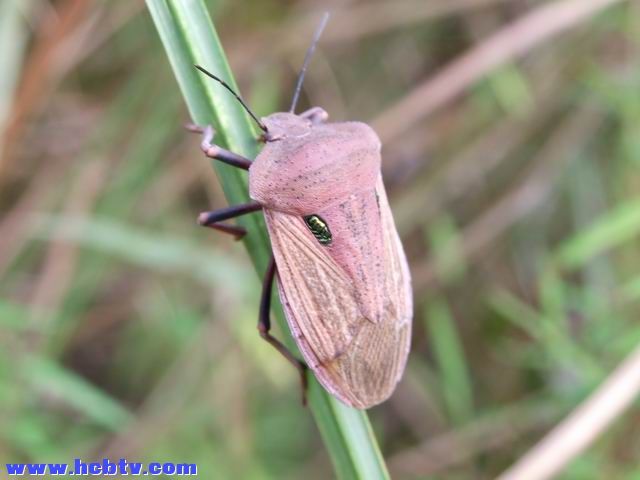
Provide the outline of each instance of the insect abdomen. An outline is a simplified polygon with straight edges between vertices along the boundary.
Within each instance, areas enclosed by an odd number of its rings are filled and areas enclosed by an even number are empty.
[[[328,225],[322,218],[317,215],[309,215],[304,217],[305,222],[308,227],[320,244],[325,245],[329,245],[332,240],[332,235],[329,229]]]

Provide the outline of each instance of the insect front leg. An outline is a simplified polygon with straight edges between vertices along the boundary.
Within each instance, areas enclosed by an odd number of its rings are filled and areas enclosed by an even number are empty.
[[[329,116],[327,112],[323,108],[319,107],[312,107],[312,108],[301,113],[300,117],[310,120],[314,124],[319,124],[324,122],[328,120]]]
[[[262,209],[262,205],[257,202],[249,202],[247,203],[228,207],[213,211],[203,212],[198,216],[198,224],[234,235],[237,240],[241,239],[246,233],[246,229],[240,226],[225,224],[220,222],[246,214],[257,211]]]
[[[251,165],[252,161],[242,156],[229,151],[213,143],[213,141],[215,134],[215,130],[211,125],[204,127],[192,124],[188,124],[184,127],[189,131],[202,134],[201,148],[207,157],[216,159],[230,165],[247,170],[248,170]]]
[[[269,333],[271,325],[270,318],[270,311],[272,288],[275,277],[276,269],[275,260],[272,254],[264,277],[259,313],[258,328],[261,337],[264,339],[279,351],[299,372],[302,390],[302,399],[303,405],[306,405],[307,378],[306,373],[307,368],[306,364],[296,358],[285,345]]]

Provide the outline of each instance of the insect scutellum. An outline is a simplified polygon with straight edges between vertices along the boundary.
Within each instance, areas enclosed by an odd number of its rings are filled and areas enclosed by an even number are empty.
[[[314,214],[303,217],[305,222],[307,226],[318,241],[322,245],[326,246],[332,243],[332,235],[328,225],[320,216]]]

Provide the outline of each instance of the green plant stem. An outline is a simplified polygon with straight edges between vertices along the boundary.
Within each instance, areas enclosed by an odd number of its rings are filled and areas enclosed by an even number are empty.
[[[201,125],[212,124],[217,130],[216,142],[235,152],[253,159],[258,152],[257,133],[253,124],[238,102],[220,85],[199,74],[192,65],[200,64],[225,80],[238,91],[214,27],[202,0],[145,0],[162,41],[194,122]],[[385,464],[365,412],[346,407],[321,388],[315,379],[311,377],[309,392],[309,407],[315,419],[335,468],[337,477],[341,479],[361,479],[372,480],[389,478]],[[244,241],[246,248],[259,275],[265,270],[271,251],[262,216],[257,213],[241,217],[239,221],[248,231]],[[246,202],[248,198],[246,173],[216,161],[212,163],[222,184],[226,198],[231,205]],[[279,302],[274,301],[274,314],[282,331],[287,332],[284,342],[295,351],[295,343],[291,337]]]

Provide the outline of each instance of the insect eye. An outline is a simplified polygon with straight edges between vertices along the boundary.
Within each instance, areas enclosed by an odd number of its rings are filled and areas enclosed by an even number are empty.
[[[307,226],[320,244],[325,246],[329,245],[332,241],[332,235],[328,225],[320,216],[316,215],[309,215],[304,217],[304,220]]]

